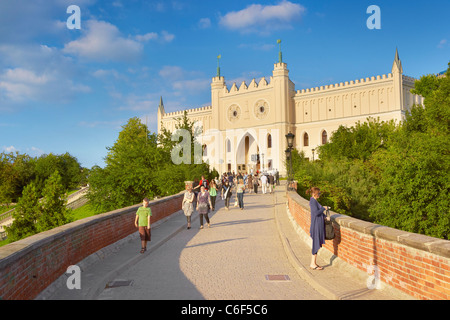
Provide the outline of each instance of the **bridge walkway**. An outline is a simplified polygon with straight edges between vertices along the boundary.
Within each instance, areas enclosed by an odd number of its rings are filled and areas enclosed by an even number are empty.
[[[136,233],[115,244],[96,253],[78,264],[81,269],[81,289],[69,290],[66,285],[68,274],[63,276],[40,295],[37,299],[76,299],[125,300],[129,299],[170,300],[304,300],[349,299],[390,300],[407,298],[391,288],[368,289],[366,279],[329,261],[318,258],[318,264],[324,266],[324,270],[309,270],[311,251],[307,243],[293,227],[286,209],[285,186],[278,186],[273,194],[244,194],[245,209],[231,208],[228,212],[224,207],[224,201],[218,199],[215,212],[210,213],[211,228],[199,229],[198,215],[194,213],[191,230],[186,230],[186,218],[181,211],[162,222],[152,225],[152,240],[146,253],[140,254],[140,241]]]

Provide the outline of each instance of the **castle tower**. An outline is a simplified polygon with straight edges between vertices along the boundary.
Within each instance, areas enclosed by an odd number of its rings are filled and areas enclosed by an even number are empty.
[[[216,129],[220,129],[220,101],[223,93],[226,86],[224,77],[220,75],[220,67],[219,60],[222,58],[220,54],[217,58],[218,61],[217,74],[212,80],[211,87],[211,95],[212,117],[212,128]]]
[[[404,110],[403,99],[403,70],[401,61],[399,57],[398,51],[397,47],[396,50],[395,57],[392,68],[393,82],[394,105],[396,110]]]
[[[162,132],[161,131],[161,123],[162,119],[165,114],[165,111],[163,103],[162,96],[160,98],[160,102],[158,108],[157,116],[158,126],[158,133]]]
[[[274,64],[273,76],[272,80],[274,89],[275,105],[277,110],[275,122],[281,124],[279,129],[280,131],[281,146],[285,146],[283,150],[287,148],[286,142],[284,137],[289,132],[295,133],[295,127],[292,125],[295,118],[294,109],[294,102],[293,97],[295,94],[295,86],[289,78],[289,71],[286,63],[282,62],[281,44],[280,49],[278,62]],[[282,40],[278,40],[279,45]]]

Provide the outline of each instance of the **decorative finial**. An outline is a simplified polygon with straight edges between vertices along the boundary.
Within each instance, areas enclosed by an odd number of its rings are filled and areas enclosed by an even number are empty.
[[[282,58],[281,43],[281,39],[278,39],[277,42],[279,45],[279,63],[282,63]]]
[[[220,64],[219,62],[221,58],[221,57],[220,53],[217,57],[217,64],[218,62],[217,71],[217,77],[221,78],[220,77]]]

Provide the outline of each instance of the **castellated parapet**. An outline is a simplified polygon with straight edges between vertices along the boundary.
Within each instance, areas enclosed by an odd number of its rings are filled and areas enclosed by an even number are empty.
[[[212,108],[212,106],[206,106],[202,107],[183,110],[167,113],[164,114],[163,118],[167,118],[178,117],[183,116],[184,112],[187,111],[188,115],[191,115],[211,112]]]
[[[297,95],[314,93],[318,93],[326,91],[335,90],[341,90],[344,88],[348,89],[351,88],[355,88],[363,85],[372,84],[376,84],[388,81],[390,81],[393,77],[392,73],[390,73],[386,75],[386,74],[369,77],[348,81],[317,87],[303,89],[301,90],[297,90]],[[409,78],[415,80],[415,79],[408,77]]]
[[[254,77],[248,86],[244,80],[240,85],[238,89],[236,83],[233,83],[230,89],[228,89],[225,85],[223,89],[224,96],[229,96],[235,94],[252,92],[258,90],[271,88],[273,87],[272,82],[273,77],[270,77],[270,79],[269,84],[264,76],[259,80],[258,84],[255,78]]]

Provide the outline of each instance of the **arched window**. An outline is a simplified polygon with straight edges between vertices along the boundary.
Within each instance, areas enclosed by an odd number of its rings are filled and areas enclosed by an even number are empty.
[[[328,139],[327,135],[327,131],[325,129],[322,133],[322,145],[326,144],[327,142],[327,137]]]
[[[227,152],[231,152],[231,143],[229,139],[227,139],[226,142],[226,150]]]
[[[305,147],[309,146],[309,137],[307,133],[305,131],[303,138],[303,146]]]
[[[267,146],[268,148],[272,148],[272,139],[271,134],[268,134],[267,141]]]

